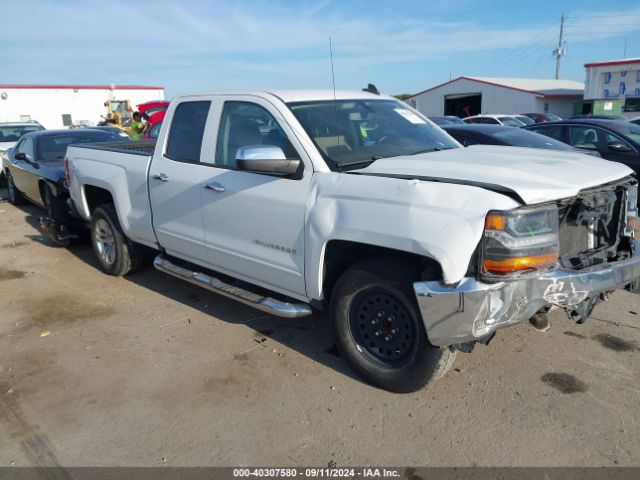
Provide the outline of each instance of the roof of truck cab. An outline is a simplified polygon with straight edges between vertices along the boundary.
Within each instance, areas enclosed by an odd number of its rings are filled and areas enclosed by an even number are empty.
[[[313,101],[347,100],[368,99],[383,99],[387,100],[395,98],[385,95],[377,95],[372,93],[359,90],[336,90],[335,92],[331,89],[272,89],[270,90],[244,90],[214,91],[204,92],[197,95],[239,95],[272,96],[277,97],[286,103],[296,102]],[[195,95],[187,95],[181,98],[191,97]]]

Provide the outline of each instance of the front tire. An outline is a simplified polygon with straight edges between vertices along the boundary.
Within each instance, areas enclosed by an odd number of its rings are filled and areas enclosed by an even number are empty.
[[[122,276],[136,272],[142,267],[143,253],[141,246],[130,241],[125,235],[120,225],[114,206],[109,203],[96,208],[92,215],[91,226],[91,241],[102,270],[106,273],[113,276]]]
[[[24,203],[24,198],[21,193],[16,187],[12,177],[11,173],[7,171],[6,175],[7,179],[7,185],[9,197],[8,200],[13,205],[19,205]]]
[[[416,391],[437,380],[452,366],[456,352],[449,348],[439,348],[430,344],[413,295],[412,281],[418,278],[420,272],[410,265],[390,258],[365,260],[348,269],[338,281],[332,294],[331,311],[339,349],[353,370],[371,384],[393,392],[404,393]]]

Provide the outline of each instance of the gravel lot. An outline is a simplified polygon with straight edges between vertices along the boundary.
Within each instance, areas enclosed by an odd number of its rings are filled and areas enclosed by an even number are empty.
[[[155,271],[151,266],[127,279],[109,277],[99,272],[90,245],[80,244],[68,249],[53,247],[36,230],[39,209],[29,206],[17,208],[0,202],[0,465],[76,466],[243,465],[473,465],[530,466],[640,465],[640,383],[640,297],[619,291],[584,325],[572,324],[561,312],[551,315],[552,330],[542,334],[522,325],[500,332],[489,347],[479,346],[473,354],[460,354],[449,374],[428,390],[400,396],[372,388],[354,377],[335,349],[327,316],[319,314],[298,320],[277,319]]]

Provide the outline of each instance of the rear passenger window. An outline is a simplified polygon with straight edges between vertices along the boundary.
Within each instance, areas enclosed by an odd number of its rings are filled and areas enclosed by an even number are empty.
[[[172,160],[184,162],[196,163],[200,161],[200,156],[205,126],[211,103],[210,101],[194,101],[180,103],[174,113],[171,123],[171,128],[169,132],[168,143],[166,152],[166,156]]]

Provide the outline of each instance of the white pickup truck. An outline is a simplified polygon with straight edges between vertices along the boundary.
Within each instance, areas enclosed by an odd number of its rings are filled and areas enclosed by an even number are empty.
[[[92,242],[103,271],[112,275],[126,275],[141,267],[143,245],[156,250],[155,268],[277,316],[304,317],[316,309],[329,309],[341,352],[353,369],[370,383],[395,392],[414,391],[439,377],[450,367],[457,351],[471,351],[476,342],[487,343],[497,329],[533,319],[539,329],[547,326],[545,312],[560,307],[581,322],[610,291],[634,284],[640,275],[640,257],[636,256],[637,220],[637,183],[626,166],[575,153],[482,145],[464,148],[422,115],[396,99],[364,91],[282,91],[220,92],[176,98],[170,105],[157,142],[69,147],[66,160],[72,207],[83,220],[90,221]]]

